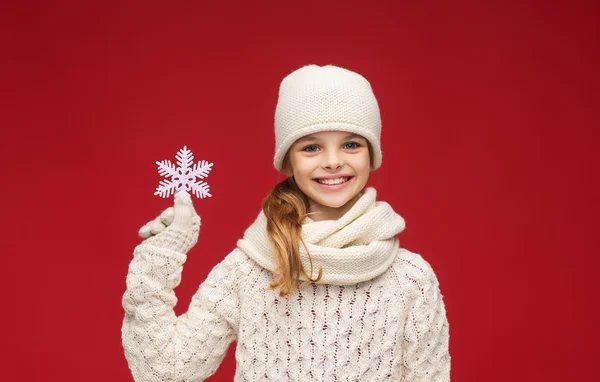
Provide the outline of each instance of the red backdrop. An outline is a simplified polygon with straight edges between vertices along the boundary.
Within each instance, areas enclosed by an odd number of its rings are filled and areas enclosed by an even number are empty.
[[[187,144],[199,158],[215,162],[209,181],[214,198],[195,202],[203,221],[199,244],[191,252],[178,290],[177,314],[182,313],[212,266],[232,250],[279,176],[271,166],[274,148],[273,117],[280,79],[306,63],[339,65],[357,71],[370,80],[383,112],[383,166],[369,182],[406,219],[407,227],[400,237],[402,246],[421,254],[434,266],[444,295],[451,329],[452,380],[457,381],[590,381],[599,343],[596,274],[598,263],[597,225],[599,185],[598,168],[598,6],[593,2],[454,2],[442,1],[330,2],[326,1],[272,2],[58,2],[1,5],[1,127],[3,223],[2,276],[2,381],[131,381],[121,345],[122,296],[138,228],[171,203],[152,195],[160,179],[154,161],[173,158],[178,149]],[[235,369],[234,345],[212,381],[231,381]]]

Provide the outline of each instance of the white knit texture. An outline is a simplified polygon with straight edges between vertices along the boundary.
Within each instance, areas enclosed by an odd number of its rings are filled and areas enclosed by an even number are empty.
[[[369,82],[361,75],[352,71],[332,65],[321,66],[307,65],[291,73],[283,79],[280,85],[278,100],[275,112],[275,126],[276,152],[274,158],[274,167],[281,171],[284,158],[291,145],[299,138],[314,133],[324,131],[344,131],[361,135],[369,141],[373,150],[372,170],[380,167],[382,159],[380,144],[381,126],[381,118],[378,104]]]
[[[302,284],[287,298],[279,297],[278,290],[270,290],[269,285],[275,276],[237,247],[213,268],[192,299],[187,312],[177,318],[172,309],[178,300],[172,290],[179,284],[186,255],[169,248],[177,231],[170,232],[165,248],[160,241],[163,233],[136,246],[127,277],[127,289],[123,297],[125,313],[122,329],[123,347],[135,381],[203,381],[215,372],[232,342],[237,340],[235,381],[450,381],[449,326],[437,278],[430,265],[419,255],[401,247],[392,254],[393,262],[375,278],[348,285],[313,283]]]
[[[302,229],[302,236],[310,254],[313,265],[313,278],[317,275],[320,266],[323,270],[323,277],[320,283],[328,283],[342,285],[349,285],[372,279],[386,271],[394,260],[399,250],[399,241],[395,236],[405,228],[405,221],[400,215],[396,214],[387,202],[376,202],[376,190],[370,187],[361,192],[358,200],[347,213],[339,219],[315,222],[307,219]],[[271,242],[266,232],[267,220],[262,210],[257,219],[246,231],[243,239],[238,241],[238,247],[250,257],[265,268],[273,272],[277,271],[277,265],[274,259]],[[310,261],[304,246],[300,244],[300,255],[306,271],[310,273]]]

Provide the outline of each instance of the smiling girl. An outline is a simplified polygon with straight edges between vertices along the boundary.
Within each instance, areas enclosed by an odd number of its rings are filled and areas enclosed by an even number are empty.
[[[127,289],[123,297],[125,313],[122,329],[122,340],[129,366],[136,381],[202,381],[215,373],[231,343],[237,340],[235,381],[450,381],[449,328],[445,307],[437,278],[429,263],[419,255],[401,247],[396,235],[405,229],[405,221],[388,203],[376,200],[376,189],[366,186],[370,172],[380,167],[382,160],[380,145],[381,122],[378,104],[368,81],[359,74],[340,67],[307,65],[289,74],[281,83],[275,115],[276,152],[273,166],[288,177],[275,186],[264,202],[263,209],[232,252],[213,268],[194,296],[186,313],[176,317],[173,308],[177,300],[173,290],[180,283],[182,267],[188,252],[197,242],[200,222],[188,194],[176,194],[174,205],[139,230],[145,240],[135,248],[127,277]]]

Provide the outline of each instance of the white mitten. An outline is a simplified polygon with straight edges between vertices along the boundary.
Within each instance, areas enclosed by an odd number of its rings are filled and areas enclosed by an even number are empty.
[[[174,206],[166,209],[156,218],[140,228],[138,235],[144,239],[144,243],[176,251],[185,254],[195,245],[198,239],[200,224],[200,218],[194,209],[191,197],[187,192],[178,192],[175,197]]]
[[[174,207],[168,207],[158,216],[154,219],[150,221],[140,228],[138,234],[141,238],[146,239],[163,231],[168,226],[172,223],[174,215]]]

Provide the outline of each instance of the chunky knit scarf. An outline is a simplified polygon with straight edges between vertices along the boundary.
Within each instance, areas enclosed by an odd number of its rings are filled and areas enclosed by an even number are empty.
[[[318,282],[324,284],[349,285],[369,280],[385,272],[397,256],[399,249],[399,241],[396,235],[405,229],[405,220],[395,212],[388,203],[376,200],[376,189],[369,187],[363,191],[354,206],[338,220],[315,221],[306,217],[302,227],[302,237],[308,248],[313,264],[313,277],[318,274],[319,267],[323,268],[323,278]],[[277,269],[273,254],[273,248],[266,229],[267,220],[262,210],[254,223],[246,230],[243,238],[238,241],[237,246],[261,266],[275,273]],[[310,262],[305,248],[301,243],[300,248],[301,259],[306,270],[310,275]]]

